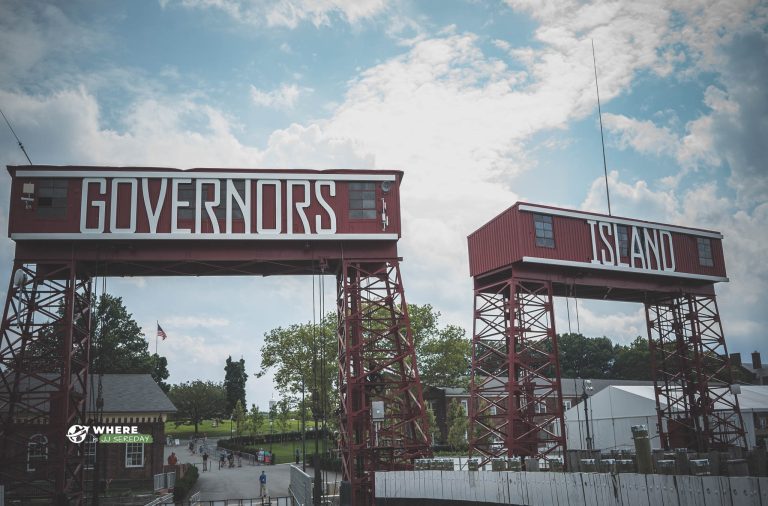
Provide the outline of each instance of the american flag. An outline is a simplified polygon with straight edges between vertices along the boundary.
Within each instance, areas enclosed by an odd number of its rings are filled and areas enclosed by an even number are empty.
[[[157,336],[162,338],[164,341],[167,337],[167,336],[165,332],[159,324],[158,322],[157,327]]]

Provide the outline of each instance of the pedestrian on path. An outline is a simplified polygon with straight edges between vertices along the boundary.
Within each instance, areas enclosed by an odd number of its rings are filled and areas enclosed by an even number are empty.
[[[208,469],[208,459],[209,457],[206,451],[204,454],[203,452],[203,472],[207,471]]]
[[[264,470],[262,472],[259,478],[260,486],[260,497],[265,497],[267,494],[267,477]]]

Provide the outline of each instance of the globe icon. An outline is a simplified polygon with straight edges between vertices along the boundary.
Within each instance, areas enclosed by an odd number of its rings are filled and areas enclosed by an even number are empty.
[[[76,425],[72,425],[67,432],[67,436],[70,441],[74,443],[78,444],[84,441],[88,433],[88,426]]]

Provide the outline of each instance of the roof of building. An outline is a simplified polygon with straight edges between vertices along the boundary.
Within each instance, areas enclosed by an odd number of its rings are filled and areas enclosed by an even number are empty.
[[[768,385],[741,385],[741,392],[738,396],[739,405],[742,412],[749,411],[768,411]],[[608,388],[614,393],[623,392],[640,398],[655,403],[655,395],[653,385],[613,385]],[[725,408],[719,403],[715,403],[715,410]],[[610,394],[607,390],[603,395]],[[593,402],[599,402],[599,398]],[[580,409],[575,407],[571,409]]]
[[[90,412],[95,402],[100,377],[104,402],[103,413],[171,413],[177,411],[172,402],[149,374],[91,374],[89,380],[91,384],[91,392],[87,398],[86,409]]]
[[[588,394],[593,395],[609,386],[630,386],[635,385],[652,386],[654,382],[645,380],[598,379],[591,379],[592,389]],[[561,389],[563,397],[577,397],[581,395],[583,390],[582,380],[578,378],[561,378]],[[468,390],[463,388],[443,387],[436,387],[445,392],[446,397],[461,397],[469,395]],[[541,384],[544,380],[539,379],[536,383]]]
[[[101,379],[102,395],[104,402],[103,413],[172,413],[178,411],[168,397],[149,374],[89,374],[88,379],[90,384],[88,396],[86,400],[86,410],[90,412],[95,408],[95,402],[98,392],[99,379]],[[50,373],[38,373],[37,378],[30,376],[26,376],[19,386],[24,392],[34,392],[32,395],[37,397],[36,406],[38,410],[47,410],[50,392],[54,391],[55,386],[45,381],[54,379],[58,377]]]

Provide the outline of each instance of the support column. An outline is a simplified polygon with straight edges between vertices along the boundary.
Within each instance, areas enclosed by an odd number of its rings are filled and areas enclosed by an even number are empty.
[[[733,377],[715,296],[684,294],[650,302],[645,305],[660,438],[664,449],[687,448],[697,451],[721,450],[734,446],[746,447],[746,438],[737,396],[732,391]]]
[[[341,398],[340,427],[343,479],[351,483],[352,504],[366,506],[374,504],[374,471],[412,469],[413,459],[431,456],[426,414],[418,373],[409,317],[397,260],[364,261],[344,260],[337,278],[338,308],[339,382]],[[371,408],[377,402],[383,402],[383,419],[378,419]]]
[[[470,389],[470,455],[479,457],[482,465],[495,457],[517,457],[550,460],[564,457],[566,448],[557,337],[555,332],[551,282],[512,278],[476,286]]]
[[[34,497],[51,504],[81,504],[83,499],[83,457],[81,445],[72,443],[65,436],[70,425],[85,424],[88,363],[89,359],[91,282],[86,276],[78,276],[74,262],[26,264],[16,261],[9,285],[0,333],[0,407],[0,452],[3,456],[3,464],[0,468],[0,481],[5,487],[6,498],[12,499],[17,496]]]

